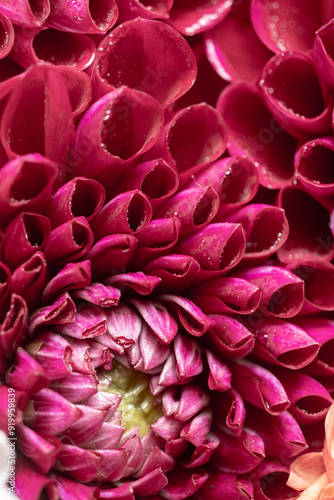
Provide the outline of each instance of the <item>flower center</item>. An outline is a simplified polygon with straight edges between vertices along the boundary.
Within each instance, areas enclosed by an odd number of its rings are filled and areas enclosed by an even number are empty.
[[[113,365],[112,370],[103,372],[110,382],[110,384],[106,391],[122,395],[122,399],[118,407],[122,414],[122,424],[128,431],[138,425],[143,438],[149,432],[151,424],[157,421],[163,414],[161,405],[157,403],[149,388],[149,376],[143,373],[127,368],[113,359]]]

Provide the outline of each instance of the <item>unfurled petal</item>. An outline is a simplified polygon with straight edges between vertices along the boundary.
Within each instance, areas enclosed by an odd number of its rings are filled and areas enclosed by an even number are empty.
[[[40,300],[48,279],[47,264],[45,258],[42,252],[36,252],[26,261],[16,268],[11,277],[11,285],[12,291],[21,296],[26,302],[29,309],[34,310],[40,304]]]
[[[75,316],[74,322],[69,323],[57,324],[56,330],[60,333],[79,339],[87,339],[102,335],[107,331],[107,321],[105,313],[103,310],[93,305],[87,305],[84,309],[78,310]]]
[[[74,4],[69,5],[66,0],[56,0],[51,2],[51,8],[49,16],[47,20],[47,25],[61,30],[73,33],[96,34],[105,34],[115,23],[118,16],[118,9],[115,0],[98,0],[92,3],[87,0],[82,0]]]
[[[43,301],[47,303],[55,299],[60,294],[72,289],[83,288],[89,285],[91,281],[91,268],[90,261],[87,260],[76,263],[72,263],[66,264],[64,268],[53,278],[49,282],[45,288],[43,294]]]
[[[54,188],[54,184],[58,174],[58,168],[56,164],[38,154],[29,154],[18,158],[7,163],[2,168],[0,172],[1,194],[0,192],[1,225],[4,228],[20,211],[35,211],[40,212],[44,210],[49,200]]]
[[[294,460],[290,467],[290,474],[288,482],[288,485],[299,490],[303,490],[307,488],[317,481],[326,471],[323,456],[323,454],[319,452],[315,452],[311,453],[308,453],[301,456]]]
[[[90,441],[99,431],[105,419],[106,415],[106,411],[94,409],[84,405],[76,405],[77,407],[82,413],[78,420],[70,426],[67,429],[61,437],[66,441],[67,436],[70,440],[70,441],[78,446],[82,446]]]
[[[202,445],[206,440],[211,427],[212,421],[212,413],[211,409],[205,409],[200,413],[193,418],[181,431],[180,436],[182,437],[191,443],[196,447]]]
[[[254,347],[254,336],[244,325],[234,318],[224,315],[214,314],[209,316],[214,320],[215,324],[206,334],[205,338],[208,344],[215,351],[221,353],[224,358],[233,359],[244,357],[252,351]]]
[[[122,485],[110,489],[106,488],[102,488],[100,489],[99,498],[107,500],[111,500],[112,499],[116,500],[120,499],[125,500],[135,500],[132,487],[131,487],[130,483],[126,483]]]
[[[289,233],[289,227],[287,219],[283,210],[277,207],[259,203],[244,206],[231,214],[226,215],[226,219],[233,223],[241,223],[246,233],[246,249],[244,259],[255,259],[261,257],[266,257],[271,255],[279,249],[287,240]]]
[[[210,472],[209,478],[199,490],[195,496],[200,500],[220,500],[224,497],[224,500],[247,500],[253,498],[253,486],[251,480],[241,477],[235,474],[231,474],[212,471],[214,472]]]
[[[143,323],[139,339],[140,354],[142,359],[142,364],[145,371],[148,372],[161,366],[166,360],[170,352],[170,348],[169,343],[162,343],[159,337],[154,330],[149,327],[146,323]],[[138,367],[140,366],[140,362],[138,362]]]
[[[138,495],[144,494],[145,495],[153,495],[158,493],[164,487],[168,484],[168,480],[166,476],[163,472],[161,468],[157,468],[152,471],[146,475],[135,481],[131,481],[131,486],[135,494]]]
[[[244,399],[257,407],[265,410],[272,415],[279,415],[289,408],[290,401],[286,392],[281,382],[273,373],[259,365],[246,360],[234,362],[231,366],[232,374],[232,384]]]
[[[166,24],[156,21],[137,18],[119,26],[110,33],[101,43],[98,49],[93,68],[92,80],[95,93],[99,97],[123,85],[140,90],[151,95],[164,107],[170,104],[186,92],[193,84],[197,74],[197,70],[195,58],[188,44],[176,30]],[[167,55],[163,59],[159,58],[161,53]]]
[[[78,177],[73,179],[59,188],[50,201],[47,208],[47,215],[51,222],[53,228],[58,226],[76,217],[85,216],[89,222],[103,205],[105,198],[105,192],[103,187],[97,182],[91,179],[87,179],[83,177]]]
[[[10,3],[2,3],[0,10],[16,25],[25,27],[38,26],[43,25],[50,12],[50,5],[49,0],[43,0],[36,4],[27,0],[20,0],[14,4]]]
[[[119,425],[107,422],[103,422],[100,429],[84,447],[88,449],[107,449],[105,450],[116,449],[120,445],[120,441],[124,432],[125,428]]]
[[[52,435],[46,435],[42,436],[23,424],[18,427],[18,435],[20,439],[20,446],[23,453],[28,457],[41,469],[44,474],[48,473],[52,467],[62,445],[59,439]]]
[[[102,457],[102,461],[94,478],[95,481],[116,481],[122,478],[126,470],[128,458],[129,458],[127,451],[120,449],[115,450],[97,450],[98,454]]]
[[[264,186],[276,189],[288,184],[292,180],[294,173],[293,160],[297,145],[297,141],[284,130],[277,122],[266,106],[260,93],[256,86],[248,83],[241,82],[229,86],[220,95],[217,106],[223,117],[227,126],[229,138],[228,149],[231,155],[245,155],[259,165],[260,182]]]
[[[15,389],[24,391],[32,395],[48,385],[49,381],[49,377],[40,364],[34,359],[24,350],[22,348],[18,348],[15,359],[15,362],[11,369],[7,374],[6,380],[9,385]]]
[[[34,341],[34,340],[25,347],[27,351],[41,366],[50,380],[64,377],[71,373],[72,350],[69,342],[59,335],[52,332],[45,332],[39,335],[38,340]]]
[[[306,188],[307,192],[315,196],[325,196],[334,194],[334,179],[332,175],[331,167],[334,156],[334,140],[330,137],[324,138],[317,138],[304,143],[297,152],[295,158],[295,162],[296,176],[302,185]]]
[[[124,172],[126,161],[135,158],[140,154],[145,152],[155,144],[161,132],[162,124],[162,111],[157,101],[149,95],[137,90],[123,86],[110,92],[94,103],[84,115],[79,124],[76,136],[71,149],[68,165],[77,174],[100,180],[102,184],[112,185],[112,181],[119,178]]]
[[[1,137],[2,143],[9,158],[14,158],[20,155],[26,155],[30,153],[39,153],[49,159],[64,164],[67,152],[75,134],[72,116],[72,109],[66,86],[61,76],[55,68],[48,64],[38,64],[31,67],[20,80],[11,95],[4,111],[1,124]],[[34,161],[32,156],[29,161]]]
[[[139,473],[136,474],[141,477],[151,472],[158,467],[165,473],[174,468],[175,464],[175,460],[170,456],[157,447],[154,447],[151,451],[140,469]]]

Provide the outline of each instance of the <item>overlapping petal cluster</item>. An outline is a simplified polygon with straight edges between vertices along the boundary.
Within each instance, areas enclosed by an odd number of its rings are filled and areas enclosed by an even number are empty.
[[[334,387],[334,235],[333,116],[334,90],[333,33],[334,1],[283,0],[53,0],[0,2],[0,380],[0,428],[8,434],[8,394],[15,394],[16,495],[23,500],[53,499],[193,500],[281,500],[298,498],[306,483],[288,480],[290,466],[320,457],[324,438],[324,421],[330,422]],[[330,458],[326,477],[331,481]]]

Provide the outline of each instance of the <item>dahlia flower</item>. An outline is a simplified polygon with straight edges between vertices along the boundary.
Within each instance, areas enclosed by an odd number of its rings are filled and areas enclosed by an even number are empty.
[[[334,378],[334,206],[333,202],[334,8],[334,1],[286,0],[80,0],[0,1],[0,400],[1,498],[83,500],[113,499],[126,500],[272,500],[330,498],[333,493],[332,434]]]

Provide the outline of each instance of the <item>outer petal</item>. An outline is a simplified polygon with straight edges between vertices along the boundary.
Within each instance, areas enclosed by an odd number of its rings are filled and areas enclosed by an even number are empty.
[[[159,289],[164,292],[170,292],[176,289],[181,293],[186,288],[193,283],[200,270],[200,267],[196,259],[190,256],[178,254],[172,254],[160,257],[159,257],[150,261],[144,266],[143,270],[145,273],[152,274],[159,277],[161,281],[159,285]]]
[[[200,500],[206,500],[210,497],[210,500],[220,500],[223,498],[226,500],[247,500],[253,497],[253,486],[251,480],[239,477],[235,474],[231,474],[220,472],[210,472],[209,478],[199,490],[195,496]]]
[[[119,0],[118,4],[120,12],[119,18],[122,22],[131,19],[138,17],[152,19],[150,18],[164,19],[169,17],[169,11],[173,3],[173,0],[164,0],[158,4],[153,0],[151,0],[148,2],[144,0],[134,0],[131,4],[126,1],[128,0]]]
[[[241,323],[236,319],[226,315],[215,314],[208,316],[214,320],[215,324],[206,334],[205,341],[213,350],[215,352],[221,353],[224,358],[233,359],[244,357],[252,351],[254,347],[254,335]]]
[[[65,291],[79,288],[83,288],[89,285],[91,281],[91,268],[90,261],[83,261],[76,263],[69,263],[53,278],[49,282],[45,288],[43,294],[43,300],[47,303],[55,299],[60,294],[65,292]]]
[[[299,492],[290,487],[286,484],[288,479],[289,471],[289,467],[278,460],[264,460],[256,470],[254,473],[254,477],[253,481],[255,498],[259,500],[270,500],[279,490],[281,498],[295,499],[299,498]]]
[[[23,500],[38,500],[42,494],[46,491],[50,499],[55,500],[57,499],[58,495],[56,487],[53,481],[42,473],[39,468],[34,465],[31,461],[27,459],[19,452],[16,467],[16,476],[15,493]]]
[[[16,268],[11,278],[11,285],[13,292],[21,296],[26,301],[28,308],[32,311],[36,309],[40,304],[42,294],[48,280],[47,265],[44,255],[40,252],[37,252],[25,262]]]
[[[334,194],[334,180],[332,174],[331,166],[334,155],[334,140],[330,137],[324,138],[317,138],[304,143],[297,152],[295,158],[295,162],[296,176],[300,182],[312,196],[325,196]]]
[[[4,13],[0,11],[0,22],[2,29],[0,45],[1,46],[0,53],[0,59],[1,59],[7,56],[11,50],[13,46],[15,35],[13,26],[11,22],[8,18]]]
[[[195,494],[198,490],[205,482],[208,478],[208,473],[205,471],[198,468],[196,472],[190,471],[185,471],[175,470],[171,472],[168,476],[168,485],[160,493],[162,497],[168,500],[181,500]]]
[[[2,4],[0,11],[7,15],[10,20],[16,25],[21,26],[28,28],[32,26],[39,26],[43,24],[47,18],[50,12],[50,5],[49,0],[43,0],[39,3],[31,5],[31,2],[28,0],[20,0],[14,4],[10,3]]]

